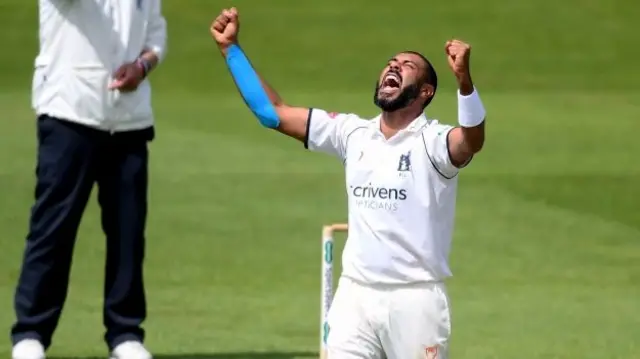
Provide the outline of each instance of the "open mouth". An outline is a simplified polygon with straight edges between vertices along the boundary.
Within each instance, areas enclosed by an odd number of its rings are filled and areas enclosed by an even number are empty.
[[[390,91],[396,90],[400,88],[402,81],[400,75],[395,72],[394,72],[389,71],[385,76],[382,83],[381,89],[385,91],[385,92]]]

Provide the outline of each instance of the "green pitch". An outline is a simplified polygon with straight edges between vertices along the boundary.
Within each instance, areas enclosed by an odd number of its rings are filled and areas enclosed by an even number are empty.
[[[640,357],[640,162],[638,82],[636,34],[640,7],[631,0],[500,0],[435,2],[412,0],[396,3],[375,0],[271,1],[234,1],[241,11],[241,40],[256,66],[288,102],[374,117],[373,86],[383,64],[395,52],[406,49],[422,50],[435,62],[442,84],[428,115],[454,125],[456,120],[453,82],[444,63],[443,45],[451,36],[459,37],[473,44],[472,71],[489,112],[487,146],[461,177],[452,264],[455,276],[449,284],[453,305],[452,358],[587,359]],[[149,218],[146,274],[149,310],[147,344],[162,358],[304,358],[317,356],[319,308],[320,230],[322,224],[346,219],[342,164],[322,155],[306,153],[300,144],[260,127],[241,101],[208,34],[209,22],[225,2],[166,0],[164,6],[171,30],[168,61],[152,76],[158,135],[152,146],[151,208]],[[3,234],[0,259],[0,329],[8,340],[0,341],[0,356],[9,356],[8,330],[13,319],[12,300],[33,192],[35,143],[33,115],[29,107],[31,70],[37,42],[35,1],[3,0],[0,9],[2,27],[0,66],[0,228]],[[104,240],[100,228],[96,201],[92,200],[79,233],[68,303],[49,355],[60,358],[105,357],[101,313]]]

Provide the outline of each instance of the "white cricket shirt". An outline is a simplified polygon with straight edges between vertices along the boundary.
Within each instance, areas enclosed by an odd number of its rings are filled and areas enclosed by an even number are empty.
[[[150,85],[148,80],[143,81],[135,92],[125,93],[108,89],[108,85],[113,79],[114,72],[121,66],[134,61],[146,49],[154,51],[162,61],[166,51],[166,23],[161,13],[161,0],[39,0],[39,37],[40,49],[35,62],[32,96],[32,105],[38,115],[45,114],[105,130],[116,131],[139,129],[151,126],[153,122]]]
[[[349,231],[342,258],[343,276],[365,283],[402,284],[421,282],[440,281],[452,275],[448,264],[454,220],[458,169],[451,162],[447,144],[447,134],[453,127],[430,120],[423,115],[414,120],[407,128],[387,140],[380,131],[380,115],[372,120],[365,120],[354,114],[336,114],[313,108],[309,116],[306,147],[311,150],[331,154],[343,160],[345,165]]]

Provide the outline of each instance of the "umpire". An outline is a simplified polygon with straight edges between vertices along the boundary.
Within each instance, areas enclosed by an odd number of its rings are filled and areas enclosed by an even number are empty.
[[[12,328],[13,359],[44,359],[60,317],[66,298],[74,245],[78,228],[93,186],[97,183],[102,225],[107,241],[103,320],[106,330],[104,338],[113,359],[151,359],[151,354],[143,347],[144,331],[141,326],[146,316],[146,304],[143,280],[143,264],[147,208],[148,144],[154,137],[154,121],[151,105],[151,91],[147,76],[165,56],[166,36],[166,23],[161,11],[161,0],[39,0],[39,28],[40,50],[35,62],[32,97],[32,104],[37,116],[37,153],[35,199],[32,209],[21,271],[15,294],[16,321]]]

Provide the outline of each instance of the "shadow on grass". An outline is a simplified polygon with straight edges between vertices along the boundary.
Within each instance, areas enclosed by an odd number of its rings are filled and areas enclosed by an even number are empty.
[[[202,353],[186,354],[166,354],[154,355],[154,359],[284,359],[307,358],[317,358],[319,354],[310,352],[244,352],[242,353],[216,353],[206,354]],[[49,359],[106,359],[108,356],[101,357],[97,357],[52,357]]]

